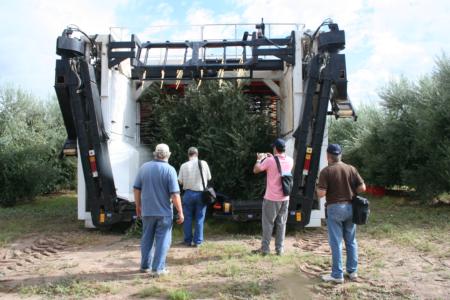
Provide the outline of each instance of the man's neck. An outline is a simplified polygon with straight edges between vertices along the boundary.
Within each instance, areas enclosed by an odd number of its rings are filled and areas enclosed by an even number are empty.
[[[168,163],[168,160],[167,159],[163,159],[155,158],[154,160],[158,162],[161,162]]]

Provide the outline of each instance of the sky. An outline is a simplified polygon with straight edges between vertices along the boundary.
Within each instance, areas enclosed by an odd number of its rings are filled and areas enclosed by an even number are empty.
[[[22,88],[41,98],[47,98],[53,94],[56,37],[70,24],[75,24],[88,34],[108,34],[112,27],[127,28],[128,32],[137,34],[141,41],[155,41],[199,39],[199,27],[191,25],[226,23],[259,23],[262,17],[265,23],[295,23],[304,24],[306,29],[315,30],[324,19],[331,18],[346,32],[346,53],[348,81],[348,90],[351,100],[358,106],[362,104],[379,103],[379,91],[390,82],[403,76],[411,80],[417,80],[433,71],[436,60],[444,54],[450,55],[450,35],[448,31],[448,21],[450,17],[450,0],[342,0],[338,1],[272,0],[194,0],[162,1],[146,0],[79,0],[75,1],[55,0],[16,0],[0,2],[0,86],[11,85]],[[215,26],[208,34],[207,38],[221,39],[230,32]]]

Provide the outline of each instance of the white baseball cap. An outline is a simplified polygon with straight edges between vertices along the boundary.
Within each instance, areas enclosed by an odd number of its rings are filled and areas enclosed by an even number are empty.
[[[155,153],[165,153],[170,154],[169,146],[167,144],[161,143],[163,144],[158,144],[155,148]]]

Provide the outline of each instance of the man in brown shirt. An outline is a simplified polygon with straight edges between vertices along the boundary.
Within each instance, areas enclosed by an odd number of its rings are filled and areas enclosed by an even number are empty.
[[[341,161],[341,155],[342,151],[340,145],[336,144],[330,144],[327,149],[327,154],[328,166],[320,172],[317,190],[317,196],[320,198],[326,196],[328,238],[332,254],[332,269],[331,274],[322,276],[323,281],[330,281],[338,283],[343,283],[342,253],[342,239],[344,239],[347,252],[346,270],[350,279],[355,280],[357,276],[358,257],[356,235],[356,226],[352,221],[352,207],[351,203],[353,196],[357,193],[364,192],[366,188],[363,180],[356,169],[356,168]]]

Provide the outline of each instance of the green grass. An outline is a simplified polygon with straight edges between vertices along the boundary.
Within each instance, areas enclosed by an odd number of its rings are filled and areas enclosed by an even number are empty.
[[[135,295],[139,298],[159,297],[163,296],[166,292],[166,290],[162,288],[155,286],[150,286],[152,287],[147,287],[143,289],[142,289]]]
[[[330,265],[330,257],[326,256],[317,255],[313,253],[309,252],[305,252],[307,253],[302,253],[296,256],[291,256],[291,260],[298,262],[301,262],[325,268],[328,268]]]
[[[273,296],[273,287],[271,282],[260,281],[256,281],[252,280],[248,281],[244,280],[245,281],[234,281],[226,284],[226,286],[223,286],[219,293],[220,298],[227,299],[253,299],[258,296],[265,294],[264,299],[274,299],[272,298],[266,297],[270,295]]]
[[[406,198],[383,197],[381,198],[370,198],[371,212],[368,224],[357,228],[362,234],[367,234],[376,239],[382,239],[386,238],[392,240],[400,245],[412,247],[420,251],[438,255],[445,255],[447,247],[442,246],[449,243],[448,236],[448,232],[450,232],[450,206],[430,206],[412,201]]]
[[[225,262],[220,263],[216,263],[208,265],[207,270],[207,275],[213,275],[221,277],[232,278],[238,277],[239,275],[244,274],[248,271],[247,266],[244,265],[240,260],[234,259],[230,259]]]
[[[43,285],[29,286],[20,288],[20,293],[23,295],[37,295],[41,296],[45,298],[54,298],[59,299],[62,297],[69,297],[77,299],[83,299],[89,297],[93,297],[98,295],[102,295],[114,293],[119,291],[106,283],[89,281],[89,282],[74,278],[70,279],[65,279],[60,281],[49,283]]]
[[[244,245],[237,242],[224,244],[219,242],[205,242],[199,249],[199,254],[202,256],[215,256],[219,259],[227,259],[241,256],[245,255],[249,253],[249,251]]]
[[[173,290],[175,291],[170,291],[168,295],[168,299],[173,300],[188,300],[192,299],[192,297],[190,293],[188,291],[184,290]]]
[[[33,202],[5,208],[0,207],[0,246],[3,246],[12,241],[26,234],[52,232],[59,232],[73,230],[80,228],[80,224],[77,220],[77,202],[75,193],[55,196],[39,197]]]
[[[204,231],[208,238],[223,237],[225,233],[229,238],[238,238],[244,236],[248,237],[250,235],[261,235],[261,227],[260,222],[249,222],[245,223],[241,222],[235,222],[231,220],[221,220],[215,219],[211,216],[207,215],[204,227]],[[141,236],[142,230],[140,222],[138,221],[126,232],[127,236],[134,238],[138,238]],[[183,227],[180,225],[174,223],[173,230],[172,228],[173,241],[181,241],[183,237]]]

